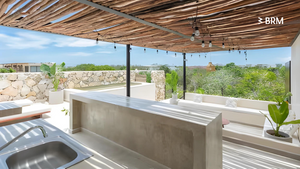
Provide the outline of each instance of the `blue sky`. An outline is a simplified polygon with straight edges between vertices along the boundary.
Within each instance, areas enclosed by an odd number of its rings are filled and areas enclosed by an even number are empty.
[[[94,40],[90,40],[39,32],[25,30],[0,26],[0,63],[37,62],[54,62],[58,63],[65,62],[67,66],[73,66],[84,63],[92,63],[98,65],[124,65],[126,62],[125,45],[117,45],[117,50],[114,52],[114,43],[100,42],[97,45]],[[273,65],[279,63],[283,64],[290,60],[291,52],[290,46],[285,48],[278,48],[255,50],[251,50],[247,51],[248,55],[248,61],[246,61],[243,52],[240,55],[237,51],[229,53],[227,51],[206,53],[207,57],[205,58],[205,54],[201,53],[199,59],[199,54],[194,54],[191,58],[191,54],[187,54],[187,66],[202,66],[206,65],[211,61],[215,64],[226,64],[232,62],[236,63],[237,65],[254,64],[269,64]],[[146,53],[144,53],[144,48],[135,47],[133,45],[131,55],[131,65],[137,65],[164,64],[175,65],[177,66],[182,65],[182,54],[177,53],[177,58],[174,52],[170,52],[166,55],[166,51],[159,50],[158,55],[155,49],[146,49]]]

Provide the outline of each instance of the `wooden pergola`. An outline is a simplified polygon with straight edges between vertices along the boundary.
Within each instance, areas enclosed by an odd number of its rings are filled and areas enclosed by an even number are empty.
[[[300,0],[16,0],[0,0],[0,25],[76,37],[123,44],[127,45],[127,80],[130,79],[130,45],[177,52],[183,53],[183,61],[184,69],[186,64],[185,53],[198,53],[237,49],[246,50],[291,46],[299,33],[300,27]],[[259,23],[261,17],[263,22],[266,17],[272,17],[283,18],[283,24],[273,24]],[[191,42],[190,38],[194,31],[197,26],[200,32],[200,36],[195,36],[195,40]],[[130,95],[130,85],[129,80],[127,82],[127,95]],[[212,46],[207,45],[211,40]],[[201,47],[204,40],[205,47]],[[184,91],[187,85],[184,82]]]
[[[291,45],[300,28],[300,0],[187,0],[80,0],[0,0],[0,25],[65,35],[96,40],[102,41],[113,42],[121,44],[130,44],[137,46],[178,52],[193,53],[227,50],[230,48],[241,49],[257,49],[279,47],[286,47]],[[284,18],[284,24],[258,24],[258,17],[262,18],[269,17],[273,17]],[[200,32],[200,36],[196,36],[193,42],[189,39],[194,31],[193,25],[196,19]],[[52,22],[64,17],[66,18],[58,22]],[[208,41],[212,42],[213,46],[209,48]],[[205,47],[201,47],[203,39],[205,43]],[[225,43],[225,49],[222,48],[222,43]],[[7,11],[9,5],[13,6]]]

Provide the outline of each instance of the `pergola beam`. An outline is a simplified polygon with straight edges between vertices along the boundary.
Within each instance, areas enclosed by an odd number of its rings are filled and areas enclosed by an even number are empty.
[[[76,1],[83,4],[99,9],[116,15],[132,20],[149,26],[162,30],[167,32],[172,33],[186,39],[190,39],[190,36],[185,35],[179,32],[166,28],[150,22],[144,20],[118,11],[101,5],[93,2],[91,2],[87,0],[74,0]],[[195,42],[201,42],[203,41],[197,40],[195,38]],[[223,49],[218,46],[214,45],[212,46],[218,48]]]
[[[76,1],[89,6],[105,11],[110,13],[115,14],[122,17],[138,22],[152,27],[165,31],[181,36],[181,37],[189,39],[191,37],[186,35],[185,35],[176,31],[174,31],[170,29],[160,26],[136,17],[126,14],[110,8],[100,5],[96,3],[85,0],[74,0]]]

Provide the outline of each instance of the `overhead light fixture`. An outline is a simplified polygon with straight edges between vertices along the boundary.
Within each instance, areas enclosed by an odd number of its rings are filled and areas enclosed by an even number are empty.
[[[198,27],[195,27],[195,34],[196,36],[200,36],[200,32]]]
[[[196,40],[195,39],[194,35],[195,37],[195,34],[193,33],[190,39],[192,41]]]
[[[222,44],[222,48],[224,49],[225,48],[225,44],[223,42]]]
[[[195,37],[195,34],[193,33],[190,39],[192,41],[196,40],[195,39],[194,35]]]
[[[209,47],[212,47],[212,43],[213,42],[209,41]]]
[[[205,47],[205,44],[203,40],[202,43],[202,47]]]

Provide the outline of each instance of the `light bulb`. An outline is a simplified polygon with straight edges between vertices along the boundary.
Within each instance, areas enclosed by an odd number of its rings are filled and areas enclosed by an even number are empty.
[[[98,44],[98,40],[99,41],[97,37],[96,42],[96,44]]]
[[[176,58],[176,54],[175,52],[175,56]]]
[[[114,49],[116,52],[116,43],[114,41]]]
[[[194,36],[196,35],[194,34],[193,33],[190,39],[192,41],[196,40],[195,39]]]
[[[192,53],[191,56],[192,58]]]
[[[234,48],[232,48],[232,52],[234,52]]]
[[[144,47],[144,53],[146,53],[146,49]]]
[[[166,54],[168,54],[168,51],[166,51]]]
[[[199,57],[200,59],[200,55],[199,53]]]
[[[200,36],[200,32],[197,26],[195,29],[195,34],[196,36]]]
[[[212,44],[210,40],[209,43],[209,47],[212,47]]]
[[[157,49],[157,53],[158,55],[158,51]]]
[[[205,44],[203,40],[202,43],[202,47],[205,47]]]
[[[222,48],[225,48],[225,44],[223,42],[222,44]]]

